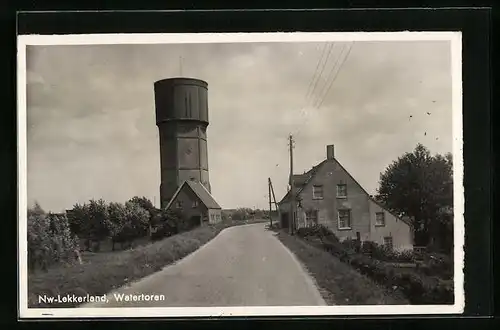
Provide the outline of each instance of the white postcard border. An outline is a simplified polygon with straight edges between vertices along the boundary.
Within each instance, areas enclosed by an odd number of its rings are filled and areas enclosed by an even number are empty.
[[[417,32],[403,31],[401,32],[357,32],[349,33],[339,32],[311,33],[307,32],[279,33],[225,33],[213,34],[209,33],[173,34],[98,34],[76,35],[18,35],[18,73],[17,77],[18,95],[18,115],[17,119],[18,137],[18,209],[19,221],[18,232],[19,318],[91,318],[114,317],[204,317],[239,316],[275,316],[368,315],[458,314],[463,312],[465,302],[464,291],[464,197],[463,174],[462,91],[461,32]],[[26,75],[26,47],[32,45],[158,44],[185,43],[281,42],[370,41],[432,41],[451,41],[451,52],[453,104],[453,161],[454,183],[454,279],[455,301],[454,305],[430,305],[320,306],[226,307],[134,308],[28,308],[27,235],[27,196]]]

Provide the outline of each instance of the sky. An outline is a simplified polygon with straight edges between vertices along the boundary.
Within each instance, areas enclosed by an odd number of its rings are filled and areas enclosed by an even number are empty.
[[[134,196],[146,196],[159,206],[160,167],[158,129],[155,123],[153,83],[160,79],[183,76],[207,80],[209,106],[208,157],[212,194],[223,208],[251,207],[268,209],[268,176],[272,181],[278,201],[286,193],[289,171],[288,135],[293,134],[295,142],[294,155],[294,173],[302,173],[326,158],[326,145],[335,144],[335,157],[369,193],[375,195],[380,175],[391,162],[421,143],[433,153],[452,152],[452,98],[450,41],[357,41],[353,42],[316,43],[299,42],[279,43],[69,45],[27,46],[27,170],[28,204],[39,203],[46,210],[58,212],[93,198],[124,202]]]

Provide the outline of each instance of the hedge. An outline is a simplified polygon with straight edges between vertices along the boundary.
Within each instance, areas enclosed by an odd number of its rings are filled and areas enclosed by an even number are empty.
[[[453,304],[454,298],[453,281],[441,279],[435,276],[430,276],[414,271],[405,271],[388,266],[382,259],[388,260],[391,256],[381,256],[377,246],[369,243],[363,252],[368,252],[368,249],[372,248],[372,254],[380,257],[380,259],[357,252],[359,249],[354,242],[350,241],[340,242],[333,232],[327,228],[322,226],[316,226],[308,228],[302,228],[297,231],[297,235],[309,241],[313,238],[318,238],[315,245],[319,245],[324,249],[339,258],[340,260],[349,264],[363,274],[370,277],[375,281],[391,288],[399,288],[409,300],[413,304]],[[429,274],[433,273],[428,269]]]

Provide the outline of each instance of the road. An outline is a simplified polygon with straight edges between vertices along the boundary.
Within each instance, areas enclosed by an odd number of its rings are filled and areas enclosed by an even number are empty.
[[[106,295],[108,302],[82,305],[82,307],[199,307],[248,306],[301,306],[326,305],[312,279],[304,270],[293,254],[275,237],[273,232],[265,229],[264,223],[232,227],[224,230],[211,241],[190,255],[158,272],[120,289]],[[136,301],[119,301],[118,297],[135,299]]]

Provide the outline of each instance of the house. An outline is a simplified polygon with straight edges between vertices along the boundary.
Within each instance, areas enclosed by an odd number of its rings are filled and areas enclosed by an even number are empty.
[[[327,158],[307,172],[297,175],[293,175],[297,206],[296,210],[297,228],[320,224],[329,228],[342,240],[350,238],[365,241],[372,241],[400,251],[413,249],[413,230],[409,220],[393,214],[372,198],[340,163],[334,156],[334,145],[327,145]],[[290,220],[290,192],[288,192],[278,204],[281,212],[281,227],[287,227]]]
[[[182,183],[175,192],[166,207],[166,210],[174,210],[179,211],[188,219],[195,223],[199,222],[201,226],[206,223],[213,224],[222,221],[221,208],[205,187],[199,181],[189,180]]]

